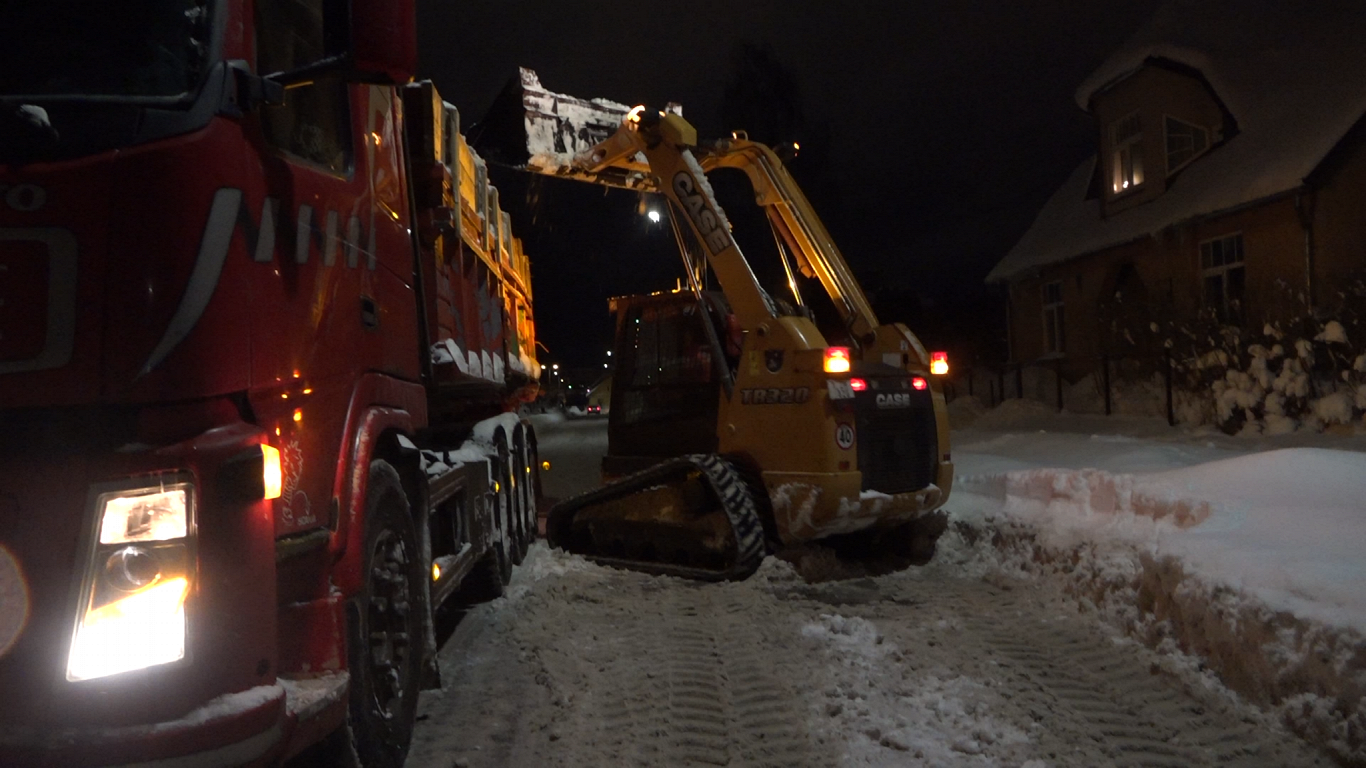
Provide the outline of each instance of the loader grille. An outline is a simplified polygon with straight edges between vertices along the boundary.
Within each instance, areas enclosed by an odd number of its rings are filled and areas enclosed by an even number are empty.
[[[909,405],[901,407],[878,407],[874,392],[862,393],[856,400],[856,427],[859,470],[862,474],[861,490],[875,490],[890,494],[917,491],[933,483],[935,478],[937,439],[932,401],[929,391],[920,392],[896,387],[895,391],[909,395]],[[884,392],[893,388],[885,385],[879,388]]]

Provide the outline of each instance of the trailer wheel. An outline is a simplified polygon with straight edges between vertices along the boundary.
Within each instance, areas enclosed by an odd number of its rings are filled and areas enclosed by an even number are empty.
[[[357,757],[365,768],[400,768],[406,759],[414,726],[421,668],[422,619],[417,607],[424,574],[408,501],[397,472],[388,462],[377,460],[371,463],[367,493],[365,527],[364,585],[348,606],[348,655],[351,677],[347,729]]]
[[[527,427],[529,438],[525,440],[525,464],[526,468],[525,481],[522,487],[524,491],[524,506],[526,518],[527,542],[528,546],[539,538],[539,524],[540,478],[539,474],[540,468],[539,457],[533,433]]]
[[[515,484],[515,470],[516,454],[509,446],[506,433],[499,429],[494,438],[498,462],[497,475],[498,481],[496,496],[499,523],[502,527],[502,534],[499,538],[503,549],[504,584],[510,580],[513,566],[521,563],[525,553],[520,516],[520,506]]]
[[[512,455],[513,459],[510,471],[516,479],[515,486],[515,508],[519,531],[518,542],[520,553],[518,560],[519,565],[537,534],[534,486],[535,482],[530,443],[527,437],[529,426],[519,425],[514,433]]]

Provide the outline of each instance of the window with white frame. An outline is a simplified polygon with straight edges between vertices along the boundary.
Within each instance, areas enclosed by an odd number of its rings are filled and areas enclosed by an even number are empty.
[[[1139,114],[1135,113],[1111,124],[1112,165],[1112,189],[1115,194],[1120,194],[1142,184],[1144,179],[1144,162],[1142,148],[1142,127]]]
[[[1042,289],[1043,307],[1044,349],[1046,354],[1059,354],[1065,351],[1064,312],[1062,289],[1062,281],[1044,284]]]
[[[1208,147],[1208,132],[1205,128],[1168,116],[1165,119],[1165,135],[1167,163],[1167,173],[1171,174],[1204,152]]]
[[[1200,243],[1200,249],[1204,302],[1207,308],[1213,309],[1221,322],[1241,325],[1245,282],[1244,250],[1242,234],[1236,234]]]

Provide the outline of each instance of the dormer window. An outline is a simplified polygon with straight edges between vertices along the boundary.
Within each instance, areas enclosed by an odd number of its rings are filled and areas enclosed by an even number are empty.
[[[1204,152],[1209,147],[1208,132],[1205,128],[1168,116],[1165,119],[1166,152],[1167,158],[1167,173],[1171,174]]]
[[[1142,128],[1139,113],[1134,113],[1111,124],[1112,166],[1112,190],[1114,194],[1121,194],[1142,184],[1144,179],[1144,169],[1142,147]]]

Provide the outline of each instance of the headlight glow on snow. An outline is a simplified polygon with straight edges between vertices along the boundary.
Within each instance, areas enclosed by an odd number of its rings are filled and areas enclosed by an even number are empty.
[[[186,657],[186,599],[189,594],[193,565],[189,542],[193,527],[193,487],[188,481],[98,494],[96,501],[97,531],[84,577],[66,671],[69,682],[89,680],[176,661]]]

